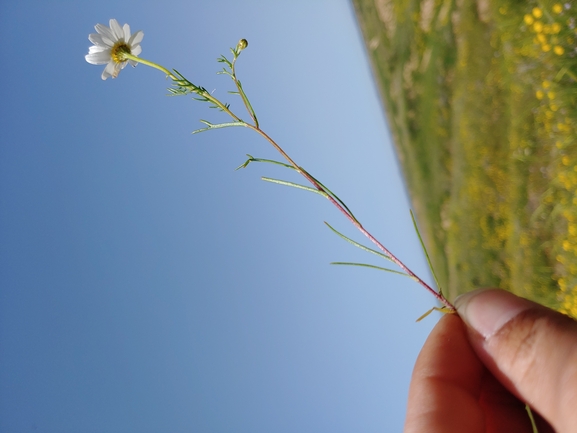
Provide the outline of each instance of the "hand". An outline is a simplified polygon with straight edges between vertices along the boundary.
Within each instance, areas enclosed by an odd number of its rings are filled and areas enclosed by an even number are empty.
[[[532,433],[531,424],[525,408],[525,401],[532,407],[540,433],[553,432],[564,433],[577,432],[577,322],[566,316],[505,291],[494,289],[487,290],[481,289],[459,297],[455,303],[459,315],[445,315],[438,323],[427,340],[416,362],[410,388],[405,432],[452,433]]]

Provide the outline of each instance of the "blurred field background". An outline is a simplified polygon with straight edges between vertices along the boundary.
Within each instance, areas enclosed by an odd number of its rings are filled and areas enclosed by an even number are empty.
[[[576,37],[577,5],[567,2],[545,1],[433,0],[353,0],[391,127],[413,205],[441,284],[451,299],[475,287],[496,286],[507,289],[577,317],[577,109],[577,60]]]

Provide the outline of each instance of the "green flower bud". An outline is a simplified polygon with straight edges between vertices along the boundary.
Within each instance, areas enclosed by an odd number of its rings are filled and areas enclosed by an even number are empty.
[[[248,45],[248,41],[245,39],[241,39],[238,43],[236,49],[237,47],[237,51],[239,52],[245,49]]]

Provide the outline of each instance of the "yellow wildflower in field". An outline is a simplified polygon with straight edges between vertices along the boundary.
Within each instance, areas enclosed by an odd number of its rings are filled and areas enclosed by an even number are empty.
[[[541,33],[543,30],[543,26],[542,22],[538,21],[535,21],[533,25],[533,30],[537,33]]]
[[[561,311],[573,317],[577,317],[577,285],[574,289],[565,295],[561,310]]]
[[[561,131],[566,131],[566,132],[570,130],[570,128],[564,123],[559,122],[557,125],[558,130]]]
[[[564,53],[565,52],[563,47],[558,45],[556,45],[553,49],[554,53],[558,55],[563,55]]]
[[[534,9],[533,7],[532,13],[535,18],[539,18],[542,17],[543,13],[541,9],[537,7],[535,7]]]
[[[556,34],[558,34],[561,30],[561,25],[558,23],[553,23],[551,26],[551,33]]]
[[[554,13],[559,14],[563,11],[563,7],[562,6],[560,3],[557,3],[553,5],[552,9]]]
[[[544,95],[544,92],[541,90],[537,90],[536,93],[536,98],[539,100],[543,99]]]
[[[534,23],[534,19],[532,15],[528,14],[527,13],[524,17],[524,22],[528,25],[530,26],[531,25]]]
[[[542,45],[542,50],[545,52],[549,52],[551,49],[551,45],[549,44],[546,44]]]

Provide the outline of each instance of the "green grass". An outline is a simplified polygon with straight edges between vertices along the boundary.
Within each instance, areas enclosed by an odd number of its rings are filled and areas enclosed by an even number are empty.
[[[505,288],[577,317],[577,109],[577,60],[575,49],[577,6],[568,9],[561,3],[547,1],[531,2],[474,0],[353,0],[371,59],[413,205],[440,282],[451,299],[475,287],[494,286]]]

